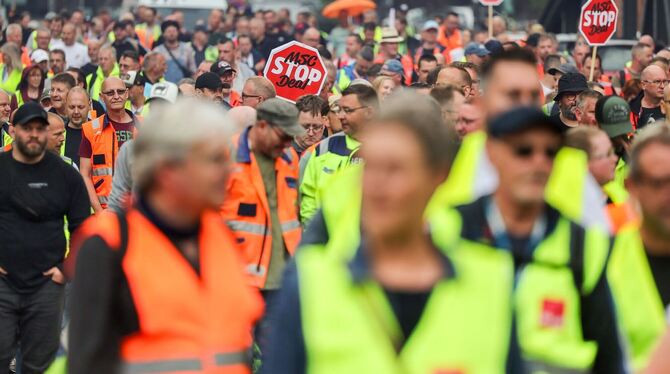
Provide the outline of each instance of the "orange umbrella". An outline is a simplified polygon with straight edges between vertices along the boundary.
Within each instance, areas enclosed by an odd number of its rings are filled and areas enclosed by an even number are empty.
[[[347,16],[357,16],[369,10],[373,10],[377,7],[374,1],[370,0],[335,0],[324,8],[322,12],[322,15],[327,18],[338,18],[341,12],[344,11],[347,13]]]

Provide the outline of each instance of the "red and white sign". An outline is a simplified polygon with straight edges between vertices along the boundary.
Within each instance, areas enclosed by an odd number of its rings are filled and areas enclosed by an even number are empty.
[[[498,6],[502,4],[503,2],[503,0],[479,0],[480,3],[485,6]]]
[[[277,93],[277,96],[288,101],[294,102],[301,96],[310,94],[317,95],[320,93],[326,78],[327,72],[324,64],[317,50],[314,48],[296,41],[292,41],[272,50],[264,70],[264,76],[273,83]]]
[[[618,9],[615,0],[589,0],[582,7],[579,23],[579,30],[590,45],[595,46],[605,45],[615,33],[617,24],[618,14]]]

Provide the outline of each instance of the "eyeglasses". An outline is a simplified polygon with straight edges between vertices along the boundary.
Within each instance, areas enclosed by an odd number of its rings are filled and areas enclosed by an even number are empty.
[[[118,89],[114,90],[110,90],[102,92],[105,96],[112,97],[116,96],[114,95],[123,96],[127,91],[127,89]]]
[[[241,95],[242,100],[245,100],[251,98],[255,98],[259,99],[263,97],[259,95],[251,95],[243,93]]]
[[[537,148],[530,145],[521,145],[517,146],[513,146],[513,151],[515,155],[519,158],[526,159],[530,158],[537,153],[543,153],[546,158],[550,160],[553,160],[558,152],[558,148],[549,147],[543,148]]]
[[[323,124],[302,124],[301,126],[308,132],[318,132],[323,130],[324,126]]]
[[[359,106],[361,107],[352,108],[340,107],[342,113],[343,112],[346,114],[350,114],[355,112],[358,110],[369,107],[367,106]]]
[[[669,82],[670,84],[670,80],[656,80],[652,81],[644,80],[642,82],[659,86],[666,86]]]

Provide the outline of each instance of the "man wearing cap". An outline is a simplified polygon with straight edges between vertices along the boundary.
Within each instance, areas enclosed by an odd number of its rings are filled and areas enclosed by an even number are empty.
[[[490,53],[483,45],[472,42],[467,45],[464,52],[465,58],[467,62],[470,62],[480,67],[486,59]]]
[[[40,49],[35,49],[30,55],[31,63],[38,65],[43,72],[44,72],[45,76],[49,70],[48,62],[49,60],[49,56],[48,52]]]
[[[234,72],[234,79],[231,87],[237,92],[241,91],[247,79],[256,75],[252,68],[242,63],[239,59],[239,55],[235,43],[231,40],[226,40],[218,42],[217,46],[219,54],[218,58],[218,62],[222,61],[228,63]]]
[[[161,25],[162,35],[165,42],[153,50],[163,55],[167,63],[167,70],[165,74],[165,79],[171,82],[175,83],[185,77],[190,77],[196,69],[195,60],[195,52],[190,44],[179,41],[179,25],[176,21],[168,20]]]
[[[301,237],[301,227],[297,208],[298,200],[298,156],[290,145],[294,137],[303,135],[306,131],[298,124],[298,110],[294,105],[280,99],[274,98],[263,102],[257,108],[257,119],[255,124],[233,138],[234,149],[231,153],[234,157],[235,164],[226,189],[226,199],[221,209],[221,215],[237,238],[251,285],[260,289],[267,303],[271,304],[281,284],[281,278],[285,265],[296,249]],[[257,327],[256,338],[263,345],[266,326],[262,323]]]
[[[375,60],[376,63],[385,63],[389,60],[396,60],[401,63],[403,71],[403,82],[407,84],[411,83],[411,77],[414,67],[414,63],[409,55],[402,55],[398,53],[398,45],[405,39],[399,35],[396,29],[392,27],[386,27],[382,29],[382,37],[379,46],[379,53]]]
[[[578,126],[578,122],[575,114],[575,110],[577,102],[577,96],[582,92],[588,90],[586,79],[584,76],[578,73],[569,73],[562,75],[558,82],[558,89],[557,94],[554,100],[560,112],[551,115],[558,125],[559,124],[561,131],[565,132],[569,129]]]
[[[642,72],[641,76],[642,92],[643,93],[629,103],[633,114],[633,124],[636,129],[640,129],[649,124],[665,118],[661,108],[661,103],[664,97],[663,93],[664,89],[669,83],[667,71],[656,65],[653,64],[646,67]]]
[[[80,160],[80,171],[84,179],[92,206],[97,214],[107,207],[108,198],[112,188],[112,177],[114,173],[115,160],[118,156],[119,148],[127,141],[134,137],[138,121],[133,113],[125,109],[125,103],[128,98],[128,91],[123,81],[119,78],[111,77],[104,80],[101,93],[107,112],[101,116],[83,124],[83,134],[79,152]]]
[[[121,74],[121,78],[128,89],[128,93],[129,99],[126,105],[131,112],[137,116],[142,114],[145,104],[146,99],[144,95],[146,79],[144,78],[142,74],[137,71],[128,71],[127,73]]]
[[[337,92],[341,92],[349,86],[353,80],[361,78],[365,79],[367,77],[368,69],[373,65],[374,59],[374,52],[372,48],[368,46],[366,46],[361,49],[357,55],[354,63],[343,67],[338,72],[334,87]]]
[[[232,87],[234,81],[236,76],[236,71],[227,61],[219,61],[211,66],[210,71],[220,77],[221,85],[221,92],[224,104],[228,108],[237,106],[241,104],[241,97]]]
[[[556,87],[558,80],[560,77],[554,74],[551,74],[550,71],[556,71],[555,69],[559,68],[563,59],[564,59],[561,55],[555,54],[549,54],[545,59],[543,65],[544,70],[544,74],[541,79],[540,82],[542,86],[543,92],[544,97],[546,98],[551,95],[554,91]]]
[[[75,169],[63,162],[58,155],[47,151],[48,135],[48,116],[38,103],[28,102],[17,110],[13,118],[15,137],[12,151],[0,154],[0,180],[0,234],[3,239],[0,255],[0,367],[8,368],[20,343],[22,356],[17,363],[23,372],[42,373],[46,371],[58,350],[64,299],[64,287],[65,279],[61,270],[66,250],[66,240],[63,228],[66,217],[69,232],[74,232],[90,214],[90,207],[83,181]]]
[[[504,113],[489,122],[487,129],[486,149],[490,160],[499,177],[499,184],[492,194],[483,196],[475,201],[457,208],[462,221],[462,240],[488,246],[491,250],[508,252],[518,282],[514,291],[516,325],[523,358],[528,372],[573,372],[626,373],[626,363],[616,323],[616,316],[605,271],[609,247],[608,233],[597,226],[585,228],[569,219],[545,201],[545,192],[554,164],[554,158],[562,146],[563,137],[559,127],[551,117],[547,117],[537,108],[520,107]]]
[[[218,103],[223,103],[222,90],[222,83],[219,77],[215,74],[211,72],[205,72],[196,79],[195,86],[196,97],[208,100],[211,100]]]
[[[404,72],[402,64],[398,60],[392,59],[388,59],[381,68],[380,75],[389,76],[394,82],[396,87],[405,86],[405,81]]]
[[[414,54],[414,61],[419,61],[422,56],[427,55],[432,55],[441,54],[445,51],[445,47],[438,43],[437,41],[439,26],[437,22],[433,20],[429,20],[424,23],[422,28],[420,40],[421,44],[416,50]]]

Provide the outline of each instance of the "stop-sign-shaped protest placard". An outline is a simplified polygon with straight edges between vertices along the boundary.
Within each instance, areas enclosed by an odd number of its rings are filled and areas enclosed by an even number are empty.
[[[582,7],[579,24],[579,29],[582,34],[590,45],[594,46],[605,45],[614,34],[616,29],[618,14],[618,9],[614,0],[589,0]]]
[[[485,6],[499,6],[501,3],[502,5],[503,0],[479,0],[480,3]]]
[[[323,62],[318,52],[315,48],[306,45],[296,41],[292,41],[276,48],[272,50],[264,70],[264,76],[273,83],[277,93],[277,97],[294,102],[301,96],[309,94],[318,95],[320,92],[325,81],[327,73]]]

